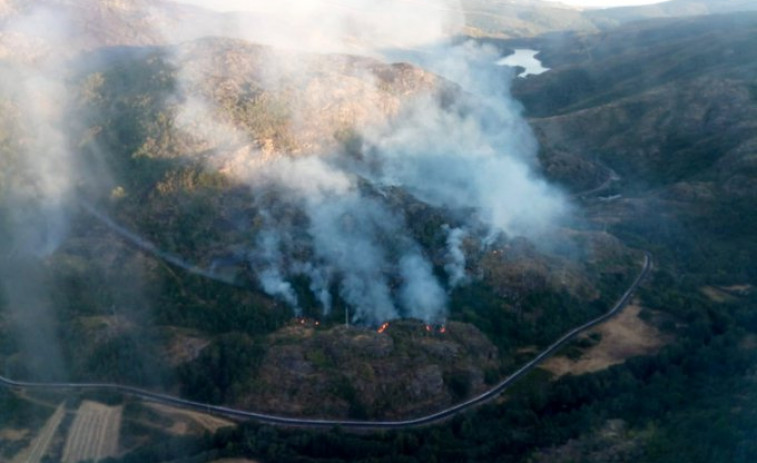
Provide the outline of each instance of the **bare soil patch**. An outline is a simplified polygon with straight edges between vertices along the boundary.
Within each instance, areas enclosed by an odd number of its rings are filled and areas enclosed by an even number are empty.
[[[753,286],[746,284],[740,284],[742,285],[719,286],[705,286],[699,289],[700,291],[714,302],[720,303],[731,302],[737,300],[737,298],[748,294],[753,290]]]
[[[79,322],[88,337],[94,339],[96,343],[104,342],[117,337],[128,332],[134,328],[134,324],[126,318],[121,316],[101,316],[83,317],[79,318]]]
[[[23,440],[30,432],[28,429],[15,429],[8,428],[0,430],[0,441],[6,441],[15,442]]]
[[[581,337],[588,337],[595,333],[599,333],[602,337],[598,344],[585,350],[576,361],[564,356],[557,356],[549,359],[540,367],[553,374],[557,378],[567,374],[581,374],[603,370],[613,365],[622,363],[630,357],[655,353],[669,340],[653,326],[639,318],[642,307],[635,304],[629,306],[620,314],[609,321],[591,330]]]
[[[525,346],[527,347],[522,347],[516,350],[516,354],[538,354],[540,349],[536,346]]]
[[[187,424],[187,419],[203,428],[204,429],[214,434],[218,429],[236,425],[234,422],[206,414],[172,407],[166,405],[153,403],[146,403],[147,406],[160,413],[168,416],[176,420],[176,421],[169,431],[175,434],[192,434],[192,427]]]
[[[85,401],[80,405],[68,434],[63,453],[63,462],[76,462],[88,460],[95,461],[114,456],[118,454],[122,407],[111,407],[91,401]]]
[[[718,303],[722,303],[729,302],[735,300],[735,297],[727,292],[720,289],[716,287],[710,286],[704,286],[699,290],[712,301]]]
[[[166,351],[166,357],[170,365],[177,366],[191,361],[197,358],[202,350],[210,344],[210,340],[175,329],[171,331],[171,340],[168,345]]]
[[[753,285],[747,284],[742,284],[740,285],[722,286],[720,287],[722,290],[734,293],[748,293],[754,289]]]

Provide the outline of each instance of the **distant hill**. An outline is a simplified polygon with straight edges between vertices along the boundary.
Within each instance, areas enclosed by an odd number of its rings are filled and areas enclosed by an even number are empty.
[[[582,16],[601,28],[614,27],[628,22],[648,19],[665,18],[731,13],[741,11],[757,11],[757,2],[746,0],[672,0],[667,2],[651,5],[615,8],[599,10],[586,10]]]
[[[517,38],[532,37],[550,32],[571,31],[579,31],[589,33],[616,27],[630,22],[648,19],[655,19],[705,15],[757,10],[757,2],[746,0],[675,0],[653,5],[599,9],[581,9],[555,3],[536,0],[463,0],[462,5],[465,12],[468,34],[475,36],[484,36],[504,38]]]
[[[752,207],[757,194],[757,50],[753,43],[757,31],[757,12],[637,22],[595,35],[576,34],[565,41],[541,41],[542,56],[552,72],[515,82],[514,95],[523,102],[541,142],[547,170],[569,184],[594,161],[609,166],[621,176],[625,187],[617,192],[638,198],[621,200],[608,210],[622,226],[659,233],[662,227],[670,234],[656,239],[674,239],[679,253],[677,263],[697,261],[699,266],[691,271],[713,274],[727,270],[744,278],[757,276],[757,268],[735,255],[757,257],[757,249],[748,236],[748,223],[753,220]],[[700,261],[702,253],[686,246],[701,246],[706,242],[713,259]],[[637,215],[647,207],[657,211],[653,216]]]
[[[578,30],[591,31],[597,30],[591,19],[586,18],[581,10],[562,5],[534,0],[463,0],[462,4],[468,28],[466,32],[470,35],[477,36],[485,36],[505,38],[530,37],[554,31],[571,30]]]
[[[727,298],[711,292],[713,288],[752,290],[757,277],[757,243],[755,239],[757,187],[757,12],[696,16],[650,19],[610,27],[600,33],[575,32],[532,42],[551,72],[515,81],[513,93],[523,104],[542,147],[541,156],[546,174],[577,192],[585,178],[598,168],[612,168],[619,178],[601,197],[585,200],[583,209],[589,221],[623,240],[654,252],[656,263],[654,283],[640,295],[646,307],[672,318],[660,325],[681,342],[690,327],[707,325],[715,335],[694,336],[684,351],[688,359],[697,345],[712,346],[717,336],[737,338],[734,351],[712,355],[718,365],[742,354],[754,360],[754,351],[744,349],[742,333],[754,333],[754,300]],[[661,440],[654,430],[648,435],[609,431],[605,426],[594,427],[533,461],[693,461],[721,444],[706,443],[710,418],[726,417],[737,422],[755,414],[751,403],[740,417],[729,402],[735,388],[753,389],[753,380],[743,371],[727,373],[715,367],[696,367],[715,383],[729,385],[716,394],[710,389],[698,399],[689,397],[697,384],[688,377],[677,383],[687,398],[666,409],[669,429]],[[706,3],[680,1],[657,7],[591,12],[596,15],[615,14],[630,20],[629,12],[683,13],[682,7]],[[739,432],[750,425],[739,425],[723,433],[722,456],[752,440]],[[640,395],[642,403],[662,397],[675,381],[680,362],[655,374],[668,379],[667,386]],[[707,2],[708,7],[751,6],[751,2],[712,2]],[[720,320],[742,313],[731,329],[723,329]],[[699,426],[707,431],[697,437],[684,430]],[[631,409],[629,422],[637,423],[640,406]],[[655,356],[653,362],[666,362],[664,354]],[[649,422],[635,429],[650,429]],[[653,420],[665,420],[660,412]],[[739,459],[735,454],[722,460]],[[617,436],[615,443],[606,437]]]
[[[0,23],[4,29],[0,46],[0,58],[13,53],[23,55],[26,60],[38,58],[39,53],[45,53],[45,43],[64,34],[71,51],[116,45],[155,45],[169,43],[179,43],[224,31],[224,35],[245,36],[250,34],[240,23],[253,28],[264,24],[252,15],[239,17],[235,14],[213,12],[197,7],[167,0],[148,1],[144,0],[125,1],[121,0],[42,0],[32,3],[15,0],[1,0],[0,5]],[[595,10],[585,10],[555,3],[536,0],[462,0],[461,5],[465,19],[465,35],[477,37],[512,38],[526,38],[554,32],[575,31],[590,33],[645,19],[666,18],[757,10],[757,3],[747,0],[676,0],[656,5]],[[6,27],[22,15],[40,24],[50,21],[44,16],[52,13],[69,25],[63,30],[50,29],[46,35],[28,36],[28,29],[14,28],[9,31]]]

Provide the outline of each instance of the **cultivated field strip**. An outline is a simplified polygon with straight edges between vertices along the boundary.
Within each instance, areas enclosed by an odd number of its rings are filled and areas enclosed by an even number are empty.
[[[108,457],[117,455],[121,421],[122,407],[110,407],[90,401],[84,401],[79,408],[67,438],[63,453],[63,462],[72,463],[87,460],[96,461]]]
[[[65,408],[63,403],[58,406],[53,414],[41,429],[38,436],[34,438],[29,447],[17,455],[11,462],[14,463],[39,463],[47,452],[49,446],[57,430],[65,415]]]

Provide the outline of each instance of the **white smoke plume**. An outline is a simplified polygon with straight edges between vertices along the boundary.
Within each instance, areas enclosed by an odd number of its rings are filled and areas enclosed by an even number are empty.
[[[266,293],[280,298],[296,310],[299,316],[299,305],[297,296],[290,283],[286,281],[280,271],[284,266],[284,258],[282,254],[281,241],[281,234],[276,232],[274,229],[269,228],[258,234],[256,246],[256,253],[252,256],[252,260],[256,267],[262,269],[258,273],[259,279],[263,289]]]
[[[384,191],[404,191],[422,203],[449,211],[472,223],[470,229],[486,229],[492,238],[502,234],[537,238],[565,213],[566,204],[561,194],[535,175],[537,145],[517,103],[509,96],[510,71],[494,64],[499,57],[494,50],[471,43],[453,43],[452,38],[464,22],[458,2],[441,0],[392,0],[370,1],[288,0],[283,2],[186,0],[205,8],[228,11],[224,21],[197,28],[205,33],[244,38],[251,41],[298,52],[359,54],[389,61],[413,62],[457,85],[458,93],[445,99],[434,93],[404,101],[396,116],[361,131],[358,157],[336,151],[315,156],[274,156],[261,151],[221,117],[211,102],[185,97],[180,120],[193,135],[208,140],[206,146],[220,146],[215,140],[233,140],[234,149],[218,153],[209,161],[248,183],[255,192],[275,191],[282,201],[301,209],[304,219],[299,225],[281,217],[275,209],[261,208],[266,220],[250,252],[250,262],[263,290],[300,310],[293,279],[302,275],[310,281],[310,289],[327,314],[333,304],[331,287],[348,306],[353,321],[374,324],[398,317],[411,317],[437,323],[446,317],[446,289],[436,276],[428,252],[413,238],[402,210],[380,195]],[[304,82],[303,77],[315,72],[305,55],[271,52],[265,65],[264,84],[271,90],[286,82]],[[465,282],[465,255],[462,248],[463,229],[447,230],[446,270],[450,288]],[[199,83],[194,61],[178,57],[180,87],[188,96]],[[292,107],[296,127],[307,127],[304,108]]]
[[[436,322],[442,320],[447,296],[432,274],[432,268],[409,233],[401,215],[376,198],[372,198],[361,192],[357,185],[358,177],[329,164],[325,159],[318,157],[289,158],[282,157],[257,166],[255,170],[247,172],[247,180],[258,188],[279,188],[279,194],[303,208],[308,224],[303,231],[289,224],[268,222],[251,255],[251,262],[258,271],[258,277],[265,291],[295,306],[295,296],[284,280],[285,276],[303,275],[309,278],[311,290],[326,314],[330,311],[332,300],[329,289],[335,282],[340,296],[349,305],[352,322],[374,324],[402,316]],[[307,252],[299,252],[293,244],[302,233],[307,233],[311,242]],[[311,254],[308,263],[298,259],[300,254]],[[395,292],[393,281],[398,275],[401,287]]]
[[[68,232],[69,204],[76,182],[76,163],[67,134],[65,113],[68,105],[68,96],[66,87],[67,69],[64,55],[55,51],[56,44],[66,41],[68,36],[66,15],[55,15],[42,8],[28,7],[25,11],[0,24],[0,57],[3,61],[0,67],[0,116],[3,120],[3,129],[9,131],[7,140],[16,140],[2,147],[0,155],[0,208],[6,215],[4,223],[9,241],[0,246],[0,283],[19,344],[30,357],[30,372],[37,377],[61,379],[63,375],[62,359],[56,342],[54,305],[45,283],[44,262],[60,245]],[[16,49],[15,44],[25,45]]]
[[[366,144],[365,150],[379,168],[369,174],[381,184],[402,186],[427,203],[438,206],[475,209],[485,224],[511,235],[533,236],[538,234],[564,212],[565,205],[559,193],[532,173],[536,160],[537,144],[526,122],[520,114],[520,107],[508,94],[509,74],[491,64],[496,58],[495,50],[469,43],[453,46],[435,46],[422,53],[402,52],[396,54],[419,64],[460,85],[472,98],[463,97],[450,109],[441,108],[437,100],[418,101],[387,126],[365,134]]]
[[[53,252],[65,236],[67,225],[65,206],[74,185],[74,157],[70,149],[67,135],[65,112],[68,105],[68,97],[65,82],[67,71],[64,59],[53,51],[54,43],[67,40],[66,18],[52,15],[45,9],[33,8],[3,27],[3,36],[21,35],[35,38],[39,57],[22,54],[10,57],[2,72],[1,95],[12,109],[3,116],[12,118],[16,136],[21,142],[10,170],[1,175],[8,175],[6,197],[12,197],[17,206],[12,211],[18,238],[19,252],[27,252],[42,257]]]
[[[381,56],[381,51],[396,48],[419,47],[445,39],[461,30],[465,23],[459,0],[282,0],[274,2],[263,0],[181,0],[181,3],[196,5],[206,9],[229,13],[221,23],[198,28],[205,34],[211,33],[220,36],[241,38],[251,42],[282,48],[319,53],[349,53],[362,55]]]
[[[447,238],[446,242],[447,246],[447,253],[445,257],[445,263],[444,268],[448,275],[450,288],[454,288],[466,282],[468,278],[466,274],[466,257],[462,246],[467,233],[464,229],[458,228],[451,229],[446,225]]]

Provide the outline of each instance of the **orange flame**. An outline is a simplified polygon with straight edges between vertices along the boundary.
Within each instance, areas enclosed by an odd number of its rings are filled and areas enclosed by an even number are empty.
[[[426,332],[431,332],[432,330],[432,329],[431,325],[425,325],[425,328]]]
[[[384,333],[389,326],[389,324],[390,323],[386,322],[385,323],[381,325],[377,331],[380,334]]]
[[[439,333],[444,334],[447,332],[446,326],[442,325],[440,329],[439,328]]]

